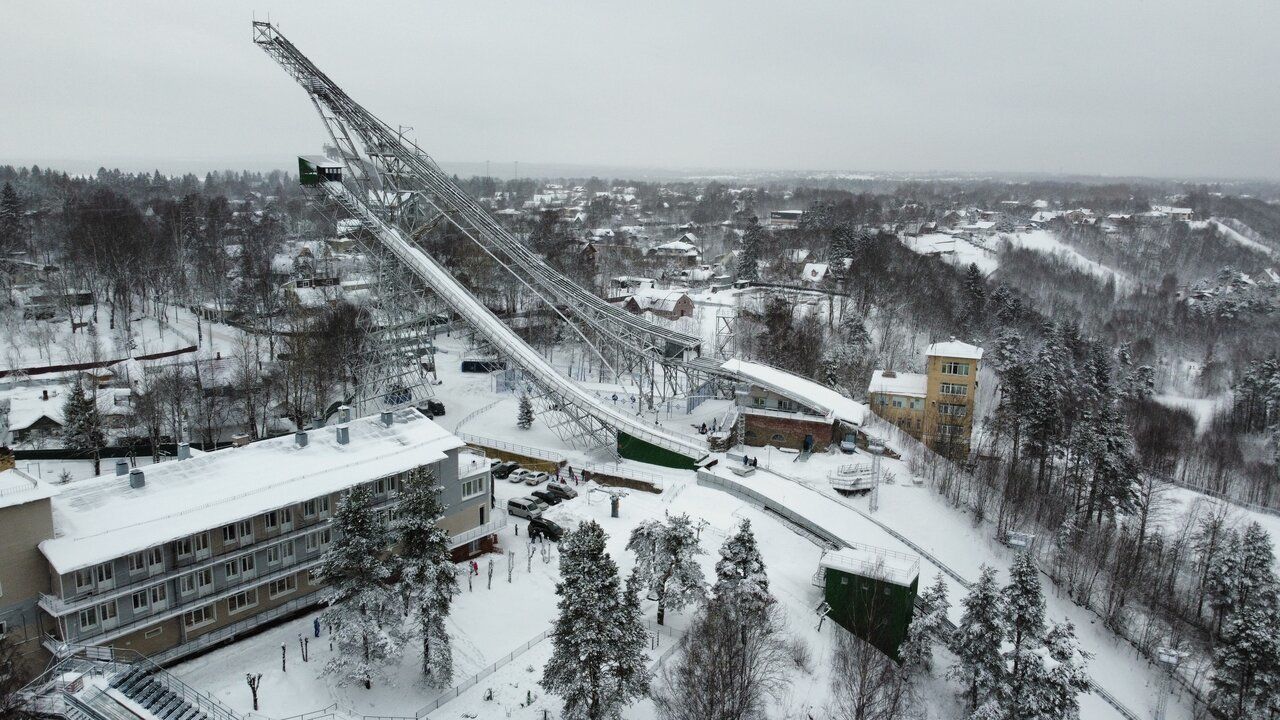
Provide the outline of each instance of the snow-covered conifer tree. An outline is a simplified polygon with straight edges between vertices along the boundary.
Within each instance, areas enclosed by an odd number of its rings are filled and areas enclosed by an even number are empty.
[[[973,583],[963,603],[964,611],[961,621],[951,638],[950,646],[959,661],[950,670],[949,674],[960,682],[965,689],[964,694],[970,708],[975,709],[995,697],[1004,675],[1000,650],[1004,634],[1002,602],[993,567],[983,566],[978,580]]]
[[[627,548],[636,554],[635,572],[657,602],[657,623],[664,624],[666,609],[679,610],[705,597],[705,579],[695,556],[703,554],[692,521],[686,513],[669,517],[666,523],[650,520],[641,523],[633,529]]]
[[[716,581],[711,592],[718,600],[747,616],[761,618],[775,601],[769,590],[769,583],[763,560],[760,554],[749,520],[744,519],[733,534],[725,540],[719,551],[721,558],[716,565]]]
[[[439,499],[440,487],[429,470],[420,468],[410,472],[404,484],[397,516],[396,531],[400,547],[402,593],[416,614],[412,627],[413,633],[422,644],[423,673],[437,686],[448,684],[452,678],[452,654],[446,624],[452,601],[459,591],[455,567],[451,560],[448,543],[449,535],[438,523],[445,513]]]
[[[358,680],[370,689],[373,677],[399,652],[399,616],[394,598],[387,583],[394,572],[387,553],[390,537],[384,525],[372,509],[373,497],[368,487],[357,487],[341,500],[335,514],[333,528],[335,536],[320,565],[320,579],[326,586],[327,609],[321,617],[332,629],[336,650],[326,669],[346,680]]]
[[[1266,716],[1280,692],[1280,597],[1274,570],[1274,552],[1269,536],[1259,523],[1253,521],[1229,548],[1235,556],[1234,571],[1216,582],[1225,617],[1222,622],[1221,639],[1214,652],[1209,706],[1221,717],[1234,719]]]
[[[544,667],[540,685],[563,700],[562,718],[569,720],[605,720],[619,717],[623,706],[647,692],[650,678],[644,655],[646,636],[640,617],[638,580],[629,580],[626,590],[621,588],[616,564],[605,550],[606,534],[595,521],[585,521],[564,536],[560,544],[560,580],[556,587],[559,613],[552,631],[553,653]]]
[[[534,412],[529,396],[521,394],[519,402],[517,425],[520,429],[525,430],[529,429],[532,425],[534,418]]]
[[[911,674],[932,672],[932,655],[935,644],[944,640],[943,632],[950,604],[947,595],[947,586],[940,572],[932,584],[920,595],[918,604],[926,610],[912,620],[907,637],[899,651],[902,667]]]

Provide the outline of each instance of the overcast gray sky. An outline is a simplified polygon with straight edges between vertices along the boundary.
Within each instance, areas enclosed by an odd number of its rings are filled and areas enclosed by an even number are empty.
[[[608,164],[640,167],[816,170],[1023,171],[1156,176],[1280,176],[1280,3],[1188,0],[1007,0],[845,0],[841,2],[669,2],[665,0],[365,3],[299,2],[67,2],[0,0],[0,162],[37,162],[76,169],[106,164],[163,168],[289,165],[294,155],[317,150],[324,134],[303,91],[250,42],[250,17],[267,17],[357,100],[389,123],[414,126],[421,144],[441,161]]]

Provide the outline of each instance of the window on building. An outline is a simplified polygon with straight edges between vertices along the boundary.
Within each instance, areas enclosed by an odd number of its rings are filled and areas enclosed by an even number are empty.
[[[118,624],[118,609],[117,602],[113,600],[99,606],[99,621],[104,629],[112,628]]]
[[[922,410],[924,405],[924,400],[919,398],[911,399],[910,405],[911,410]]]
[[[223,542],[227,544],[235,543],[238,537],[237,532],[237,523],[233,523],[223,527],[222,531],[223,537]]]
[[[328,516],[330,505],[329,496],[323,496],[305,502],[303,508],[304,517],[311,518]]]
[[[761,408],[765,407],[766,403],[766,398],[759,396],[753,396],[752,399],[753,405],[756,407]]]
[[[272,582],[268,585],[269,597],[273,599],[296,591],[296,576],[290,575]]]
[[[93,587],[94,581],[93,582],[94,572],[92,568],[86,568],[75,572],[75,582],[77,591],[81,591]]]
[[[271,531],[278,530],[280,522],[278,511],[272,511],[265,514],[265,521],[264,523],[267,530]]]
[[[227,601],[228,614],[235,614],[257,605],[258,599],[257,589],[255,588],[230,596]]]
[[[965,428],[961,425],[946,423],[939,424],[939,437],[948,438],[962,436]]]
[[[892,399],[892,407],[897,408],[904,408],[904,402],[902,398],[896,397]]]
[[[140,573],[147,570],[147,563],[146,552],[138,552],[129,555],[128,561],[130,573]]]
[[[318,532],[311,533],[306,536],[306,549],[309,551],[314,551],[325,548],[330,542],[331,534],[329,529],[326,528]]]
[[[114,568],[112,562],[108,562],[96,566],[94,574],[97,586],[101,589],[109,589],[114,587]]]
[[[210,604],[187,612],[183,614],[183,622],[186,629],[190,630],[205,626],[216,621],[216,615],[213,604]]]
[[[247,577],[251,577],[256,574],[256,559],[255,555],[249,554],[239,558],[239,566],[241,574]]]
[[[462,499],[465,500],[479,495],[485,492],[487,488],[485,476],[481,475],[472,479],[462,482]]]
[[[96,628],[98,622],[97,607],[82,609],[78,615],[80,630],[86,630]]]
[[[224,575],[228,581],[235,580],[239,578],[240,571],[238,562],[235,560],[224,562]]]
[[[968,387],[962,384],[944,383],[940,383],[940,393],[946,395],[951,395],[964,397],[967,396]]]
[[[281,563],[282,551],[281,545],[274,545],[266,549],[266,561],[268,565],[277,565]]]
[[[966,417],[968,410],[965,405],[957,404],[948,404],[944,403],[939,405],[939,414],[942,415],[952,417]]]
[[[149,592],[144,590],[132,594],[132,604],[133,612],[136,614],[147,611],[149,604]]]
[[[164,585],[159,585],[150,589],[150,604],[153,609],[157,611],[162,609],[167,606],[167,587]]]
[[[179,583],[179,590],[181,594],[186,595],[193,593],[196,588],[195,573],[180,576]]]
[[[248,520],[238,522],[238,528],[239,540],[241,544],[246,544],[252,542],[254,537],[253,526],[252,521]]]
[[[970,366],[968,363],[948,362],[942,364],[942,374],[961,376],[968,376],[970,371]]]
[[[882,407],[886,407],[888,404],[888,399],[882,395],[878,397],[878,404]]]
[[[194,573],[197,590],[204,592],[210,590],[214,583],[212,569],[207,568]]]
[[[293,539],[280,544],[282,560],[285,562],[292,562],[295,557],[295,547]]]

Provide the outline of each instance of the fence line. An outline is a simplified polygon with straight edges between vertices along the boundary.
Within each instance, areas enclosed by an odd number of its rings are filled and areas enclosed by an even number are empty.
[[[416,711],[415,718],[422,718],[447,703],[456,698],[462,693],[477,685],[480,681],[489,676],[531,648],[544,640],[549,636],[552,629],[548,628],[504,657],[438,696],[431,702]]]

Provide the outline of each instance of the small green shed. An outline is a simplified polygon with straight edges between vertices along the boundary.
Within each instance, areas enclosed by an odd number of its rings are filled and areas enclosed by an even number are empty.
[[[341,162],[322,156],[299,156],[298,160],[299,168],[299,181],[302,186],[314,186],[327,181],[340,181],[342,177],[343,166]]]
[[[827,552],[822,556],[815,584],[824,588],[824,599],[830,609],[828,614],[834,622],[873,645],[895,661],[899,661],[899,647],[906,637],[912,618],[918,588],[919,560],[918,556],[867,545],[857,545]]]

